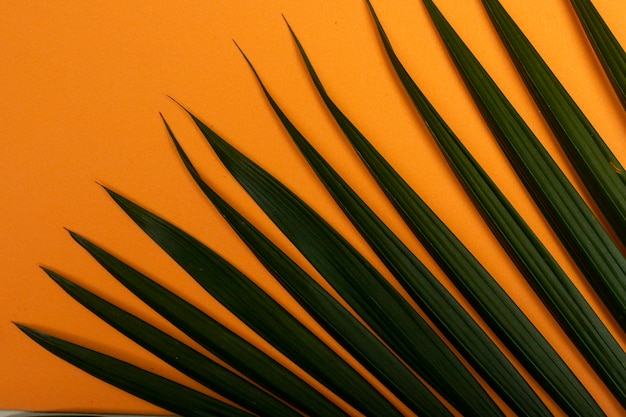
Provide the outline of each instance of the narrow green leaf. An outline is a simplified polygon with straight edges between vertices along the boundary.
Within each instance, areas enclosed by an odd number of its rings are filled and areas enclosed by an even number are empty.
[[[411,97],[450,164],[479,209],[481,213],[520,270],[574,342],[583,353],[619,399],[624,400],[624,389],[626,381],[626,371],[623,366],[626,360],[626,355],[603,323],[532,231],[465,148],[424,96],[405,73],[403,80],[409,87]],[[431,2],[426,4],[438,24],[442,24],[440,16]]]
[[[314,77],[316,85],[350,141],[384,190],[417,236],[444,270],[501,339],[533,376],[559,404],[562,408],[572,415],[589,416],[604,415],[588,392],[546,340],[497,283],[464,246],[397,173],[329,100],[318,79]],[[431,129],[435,129],[438,123],[436,114],[424,96],[399,60],[369,1],[369,6],[388,56],[406,90],[416,105],[432,116],[424,120]]]
[[[65,291],[77,301],[122,333],[188,376],[219,394],[229,399],[250,411],[263,416],[299,416],[300,414],[256,386],[198,352],[142,320],[110,303],[50,270],[43,270]]]
[[[450,53],[496,138],[536,202],[588,280],[601,296],[620,324],[626,331],[626,259],[599,221],[533,133],[484,69],[432,3],[427,1],[427,5]]]
[[[437,279],[366,204],[310,144],[290,121],[270,95],[252,66],[248,61],[270,104],[300,150],[333,197],[392,273],[443,333],[507,403],[521,415],[535,416],[551,414],[533,390],[497,346]],[[290,28],[291,33],[304,60],[311,73],[315,74],[308,58],[300,42]],[[333,104],[333,111],[338,111]]]
[[[235,149],[193,115],[189,113],[222,162],[275,223],[289,238],[319,272],[391,348],[461,412],[468,416],[501,415],[500,411],[477,381],[446,345],[410,305],[372,265],[323,219],[300,199],[272,176]]]
[[[622,242],[626,245],[626,174],[624,168],[574,101],[552,72],[526,37],[497,0],[482,0],[491,19],[534,99],[571,162],[576,169],[580,178]],[[626,305],[623,300],[613,300],[622,309],[617,321],[626,319]],[[611,299],[611,289],[607,289],[601,293]]]
[[[47,350],[83,370],[109,383],[153,404],[180,415],[204,417],[210,416],[223,417],[238,417],[251,416],[251,414],[221,402],[216,399],[117,359],[18,324],[17,326],[28,336]]]
[[[295,407],[310,415],[342,417],[346,415],[341,410],[311,387],[272,359],[195,307],[86,239],[72,232],[72,237],[85,249],[115,278],[152,308],[202,346],[249,378]]]
[[[364,414],[377,416],[381,415],[390,416],[399,415],[398,411],[371,385],[332,350],[243,274],[210,249],[197,240],[173,225],[158,217],[111,190],[107,190],[116,203],[130,216],[132,220],[201,285],[206,290],[256,332],[297,364],[303,369]]]
[[[626,260],[555,163],[484,70],[430,1],[427,5],[451,53],[496,136],[520,173],[537,202],[563,239],[571,254],[590,281],[597,289],[620,324],[626,330]],[[561,319],[573,324],[566,327],[577,345],[588,357],[594,367],[621,402],[626,405],[624,386],[626,375],[624,367],[615,365],[626,358],[622,350],[578,292],[573,291],[574,286],[543,247],[537,256],[550,263],[555,279],[563,283],[563,298],[569,293],[579,307],[570,309],[578,315],[568,319]],[[598,330],[590,335],[584,335],[581,317],[586,317],[587,327]],[[538,268],[533,274],[550,277]],[[564,306],[557,309],[567,314]],[[533,235],[532,240],[539,243]],[[551,297],[555,304],[556,297]]]
[[[626,108],[626,53],[598,11],[590,0],[570,0],[595,51],[614,89],[625,110]]]
[[[620,325],[626,330],[626,318],[623,307],[614,305],[610,302],[617,299],[626,307],[626,260],[588,207],[530,129],[445,19],[431,2],[427,1],[428,8],[452,56],[493,132],[535,200],[562,239],[572,256],[591,283],[603,297],[609,308],[617,318]],[[615,376],[609,377],[606,371],[598,371],[613,382],[608,385],[615,385],[619,381],[626,381],[624,369],[609,372]],[[619,351],[616,342],[611,340],[605,343],[613,346],[613,351]],[[604,363],[601,367],[610,371],[610,363]],[[564,276],[564,271],[552,267],[558,274]],[[624,396],[623,388],[619,388],[617,396]],[[544,258],[550,262],[557,264],[552,258]],[[607,337],[608,331],[603,331]],[[565,277],[560,280],[566,282]]]
[[[165,125],[186,167],[200,188],[259,259],[268,269],[313,317],[358,360],[379,379],[411,409],[419,415],[445,416],[450,414],[442,404],[406,366],[375,336],[303,270],[224,200],[203,180],[185,153],[165,120]]]

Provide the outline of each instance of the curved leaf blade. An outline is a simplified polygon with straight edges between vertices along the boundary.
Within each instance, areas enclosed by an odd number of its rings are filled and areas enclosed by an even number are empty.
[[[290,121],[271,96],[263,84],[253,67],[252,69],[267,99],[282,123],[308,162],[335,200],[390,270],[421,308],[478,372],[519,415],[552,415],[536,394],[503,353],[464,309],[436,278],[365,203],[356,193],[312,146]],[[301,44],[292,30],[291,32],[297,46],[310,71],[314,74],[313,68]],[[340,112],[325,95],[329,105],[333,108],[333,112]]]
[[[594,214],[533,133],[471,52],[432,3],[427,1],[427,5],[450,53],[495,137],[509,159],[532,196],[587,279],[601,296],[621,326],[626,330],[626,259]]]
[[[411,188],[371,145],[340,113],[335,110],[334,114],[352,144],[416,235],[446,272],[499,337],[562,408],[572,415],[604,415],[595,401],[557,353],[484,268],[434,213],[427,206]],[[368,3],[386,52],[399,78],[412,100],[429,112],[435,110],[426,105],[427,101],[398,58],[372,6]],[[429,127],[434,123],[435,115],[424,120]],[[321,94],[326,95],[320,83],[315,81]]]
[[[468,416],[500,415],[501,411],[476,380],[422,318],[373,266],[324,220],[299,198],[273,177],[230,145],[192,114],[188,112],[220,159],[231,173],[320,273],[391,348],[461,412]]]
[[[80,303],[106,322],[131,339],[166,362],[211,390],[227,398],[248,410],[257,414],[269,417],[277,416],[294,417],[301,415],[261,389],[193,349],[133,315],[106,301],[51,270],[44,269],[47,275],[51,278],[67,293]]]
[[[382,382],[412,410],[420,415],[446,416],[450,414],[444,406],[404,364],[375,336],[303,270],[224,200],[203,180],[185,153],[166,122],[164,121],[169,134],[174,143],[183,162],[195,181],[204,193],[263,264],[317,321],[378,379]]]
[[[247,342],[195,307],[83,237],[70,232],[75,241],[79,244],[115,278],[152,308],[202,346],[269,391],[310,415],[345,417],[345,413],[309,385],[255,347]]]
[[[243,274],[221,257],[190,235],[111,190],[107,190],[114,200],[145,233],[149,236],[192,277],[206,290],[262,337],[283,353],[311,375],[356,408],[368,415],[400,415],[398,411],[371,385],[332,350]]]
[[[525,277],[567,333],[619,400],[624,403],[624,389],[626,381],[626,371],[621,364],[625,363],[626,355],[604,324],[533,232],[466,149],[424,96],[416,89],[412,89],[411,97],[450,164],[490,227]],[[432,2],[427,2],[428,10],[435,16],[439,16]]]
[[[83,370],[109,383],[153,404],[178,414],[187,416],[244,417],[253,415],[219,401],[211,397],[117,359],[18,324],[19,329],[36,342],[52,353]]]
[[[483,4],[531,94],[581,179],[621,241],[626,245],[626,174],[624,168],[574,101],[520,29],[497,0],[482,0]],[[613,301],[621,311],[617,318],[623,322],[626,318],[626,304],[623,299]],[[602,293],[611,299],[611,289],[609,288]]]
[[[614,89],[625,110],[626,108],[626,53],[596,8],[590,0],[570,0],[597,55]]]

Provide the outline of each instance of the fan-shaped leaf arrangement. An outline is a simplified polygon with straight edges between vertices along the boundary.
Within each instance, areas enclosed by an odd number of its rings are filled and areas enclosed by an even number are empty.
[[[409,410],[420,416],[495,416],[504,414],[492,396],[497,395],[516,415],[551,416],[555,408],[546,406],[533,387],[540,386],[567,416],[604,416],[602,409],[546,339],[481,264],[372,145],[329,96],[293,30],[288,26],[316,89],[353,148],[412,231],[499,340],[495,342],[456,299],[327,162],[290,121],[245,56],[271,108],[328,191],[410,297],[408,301],[374,266],[304,201],[185,109],[227,169],[343,300],[339,301],[225,200],[201,176],[165,121],[166,131],[196,184],[261,262],[322,327]],[[228,366],[222,364],[50,270],[44,270],[67,293],[112,326],[171,365],[230,402],[196,391],[120,360],[20,325],[20,329],[49,351],[105,381],[177,414],[194,416],[293,416],[300,415],[339,416],[353,411],[372,416],[403,415],[393,402],[240,271],[192,236],[117,193],[106,191],[139,227],[208,292],[269,343],[352,407],[347,412],[275,361],[194,306],[73,231],[70,235],[119,281],[152,308]],[[567,250],[620,326],[626,331],[626,260],[621,249],[626,241],[626,177],[625,170],[498,0],[482,0],[487,12],[539,108],[604,217],[601,222],[432,1],[423,3],[483,116],[513,167]],[[499,241],[542,301],[618,402],[626,408],[626,353],[559,264],[431,104],[403,66],[371,4],[367,1],[383,47],[400,81],[456,175]],[[624,51],[589,0],[570,1],[620,99],[624,103],[626,60]],[[409,302],[419,305],[428,321]],[[479,379],[490,385],[489,393]]]

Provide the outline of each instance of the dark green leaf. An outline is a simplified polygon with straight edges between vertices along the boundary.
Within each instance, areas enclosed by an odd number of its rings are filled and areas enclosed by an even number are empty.
[[[204,417],[210,416],[231,417],[237,417],[252,416],[250,414],[219,401],[211,397],[117,359],[46,334],[21,325],[17,325],[23,332],[39,344],[52,353],[93,375],[138,397],[146,400],[156,405],[180,415]]]
[[[444,334],[474,367],[509,404],[512,408],[522,415],[552,415],[533,390],[506,357],[450,293],[445,288],[349,186],[310,144],[289,120],[273,99],[254,70],[256,76],[269,102],[290,135],[311,166],[337,202],[385,264],[417,303]],[[292,31],[292,35],[307,66],[312,75],[317,78],[301,44]],[[334,114],[340,112],[325,93],[324,98]],[[342,115],[337,114],[337,118],[346,118]]]
[[[406,183],[367,141],[343,118],[337,119],[362,158],[413,230],[433,256],[481,315],[515,355],[563,408],[573,415],[599,415],[603,414],[593,399],[555,351],[489,274]],[[387,53],[401,81],[412,99],[423,112],[431,115],[424,121],[433,130],[439,124],[442,132],[446,132],[445,125],[440,123],[435,112],[407,72],[395,53],[384,30],[370,5],[370,9]],[[318,89],[325,94],[318,82]]]
[[[570,0],[600,61],[604,68],[608,77],[612,84],[624,108],[626,109],[626,53],[613,34],[593,4],[590,0]]]
[[[270,217],[321,274],[389,346],[460,411],[467,415],[500,415],[500,411],[480,385],[447,346],[410,305],[372,265],[323,219],[282,184],[227,143],[197,118],[189,113],[226,167]]]
[[[411,409],[420,415],[446,416],[450,414],[441,403],[405,365],[374,335],[283,252],[217,194],[201,177],[179,144],[169,126],[165,123],[167,129],[185,165],[195,181],[233,228],[268,269],[315,319],[352,354],[362,363]]]
[[[203,244],[178,228],[133,203],[115,192],[108,190],[113,199],[146,233],[203,287],[219,301],[255,331],[306,371],[344,399],[365,414],[393,416],[400,414],[381,394],[332,350],[243,274]]]
[[[117,307],[52,271],[44,270],[50,277],[70,295],[84,306],[131,339],[196,381],[247,409],[257,414],[270,417],[277,416],[297,416],[301,415],[285,405],[274,397],[191,348],[140,319]]]
[[[119,281],[156,311],[205,348],[257,383],[306,413],[311,415],[340,417],[346,414],[300,379],[260,351],[190,304],[81,236],[72,233],[72,237],[82,246]]]
[[[412,81],[408,78],[402,81],[411,85],[409,94],[431,130],[435,139],[466,189],[471,196],[492,229],[520,270],[572,339],[619,398],[624,399],[623,387],[626,380],[626,371],[620,364],[626,362],[626,355],[603,323],[549,253],[527,225],[465,148]],[[431,2],[426,2],[427,6],[437,25],[443,27],[443,19]],[[568,403],[576,391],[570,391]]]
[[[490,17],[534,99],[581,179],[622,242],[626,245],[626,175],[624,168],[602,139],[598,133],[519,28],[497,0],[482,0]],[[606,288],[601,293],[614,308],[619,308],[617,319],[622,322],[626,319],[626,299],[623,292],[617,291],[617,300],[613,294],[614,288]],[[622,286],[626,279],[626,275],[622,275]]]
[[[576,190],[513,107],[462,41],[429,0],[427,4],[443,38],[454,60],[492,131],[532,196],[582,271],[616,317],[618,322],[626,331],[626,317],[625,313],[626,299],[626,259]]]
[[[367,260],[303,201],[189,113],[220,159],[254,199],[350,306],[350,311],[235,210],[201,178],[166,123],[166,127],[186,167],[198,185],[264,265],[296,299],[367,370],[418,415],[449,416],[454,406],[463,416],[491,416],[504,414],[476,378],[480,376],[517,414],[531,416],[551,414],[517,370],[462,307],[297,130],[270,95],[252,68],[269,102],[295,143],[342,209],[415,302],[445,336],[444,340]],[[72,237],[124,285],[165,318],[228,365],[223,366],[144,321],[47,269],[46,273],[70,295],[133,340],[196,381],[242,406],[244,410],[115,358],[20,325],[21,331],[50,351],[86,371],[141,398],[181,415],[279,415],[346,416],[342,410],[298,377],[192,305],[87,240],[71,232]],[[346,117],[327,94],[304,51],[292,32],[305,64],[328,109],[394,205],[445,272],[510,351],[568,415],[600,417],[604,413],[560,357],[492,277]],[[423,0],[493,132],[533,198],[620,325],[626,330],[626,259],[564,175],[431,1]],[[553,315],[622,405],[626,406],[626,354],[554,259],[420,91],[398,59],[370,3],[366,0],[391,62],[445,156],[493,231]],[[366,415],[396,416],[402,414],[375,387],[261,289],[219,255],[179,229],[114,192],[106,190],[131,218],[205,289],[268,342],[340,397]],[[616,236],[626,245],[626,173],[614,155],[497,0],[482,0],[537,104]],[[570,0],[625,109],[626,54],[589,0]]]

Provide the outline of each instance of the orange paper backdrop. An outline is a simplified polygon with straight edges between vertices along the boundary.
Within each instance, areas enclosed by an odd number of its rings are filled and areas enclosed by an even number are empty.
[[[185,229],[216,250],[279,298],[311,327],[317,329],[262,268],[196,188],[177,157],[158,116],[161,111],[212,185],[291,254],[296,253],[230,177],[168,94],[177,99],[304,198],[368,255],[372,255],[308,169],[276,120],[232,40],[236,40],[255,65],[270,90],[296,125],[430,267],[442,275],[382,197],[324,108],[304,70],[281,14],[290,21],[334,100],[487,267],[555,345],[609,414],[618,415],[620,408],[570,344],[508,260],[467,199],[402,90],[385,57],[363,0],[303,1],[69,1],[31,2],[3,0],[0,17],[0,162],[1,182],[0,217],[2,221],[0,331],[0,409],[130,412],[156,412],[160,410],[96,380],[43,350],[17,330],[12,322],[23,323],[114,354],[175,379],[196,386],[106,326],[61,291],[37,266],[48,266],[169,331],[178,334],[119,285],[70,239],[63,227],[83,234],[256,340],[204,294],[119,210],[97,183],[111,187]],[[373,2],[402,60],[433,103],[553,251],[595,307],[599,304],[547,227],[498,149],[466,92],[419,0],[397,0]],[[566,0],[502,0],[621,160],[626,161],[625,116],[588,44],[574,14]],[[498,40],[479,1],[438,0],[438,4],[558,161],[564,161]],[[626,2],[611,0],[594,1],[621,42],[626,45]],[[597,308],[613,330],[618,329],[601,307]]]

